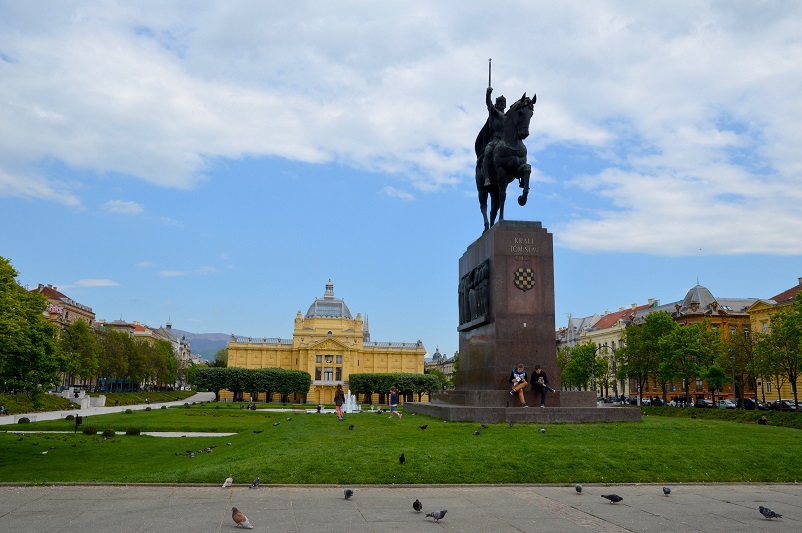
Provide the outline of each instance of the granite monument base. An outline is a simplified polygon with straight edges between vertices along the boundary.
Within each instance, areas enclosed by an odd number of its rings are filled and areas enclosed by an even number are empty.
[[[640,409],[635,407],[597,407],[595,393],[583,391],[558,391],[546,394],[546,408],[539,408],[540,394],[529,390],[524,393],[529,408],[522,408],[517,395],[511,396],[508,390],[483,390],[461,391],[451,390],[432,394],[432,402],[412,402],[404,404],[404,412],[422,414],[449,421],[469,421],[489,423],[510,422],[567,423],[594,422],[633,422],[642,420]]]

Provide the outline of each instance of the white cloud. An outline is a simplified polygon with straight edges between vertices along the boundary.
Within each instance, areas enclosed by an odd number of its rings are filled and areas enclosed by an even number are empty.
[[[398,198],[403,200],[410,201],[414,200],[414,195],[406,191],[403,191],[391,186],[386,186],[381,189],[381,193],[388,196]]]
[[[103,210],[112,213],[119,214],[134,215],[142,213],[144,209],[141,205],[135,202],[116,200],[108,200],[103,206]]]
[[[121,284],[113,280],[103,279],[83,279],[75,282],[73,286],[84,287],[115,287]]]
[[[522,2],[506,4],[503,13],[488,3],[419,2],[380,5],[362,2],[272,4],[245,1],[214,4],[182,3],[141,8],[110,2],[59,5],[48,13],[21,3],[8,8],[0,25],[4,40],[0,54],[0,136],[0,196],[35,197],[79,207],[77,191],[37,164],[50,159],[99,179],[114,172],[163,187],[190,189],[203,182],[214,159],[276,157],[309,162],[337,162],[357,169],[394,174],[400,181],[381,192],[411,201],[415,194],[472,185],[473,140],[484,119],[483,96],[488,56],[493,57],[493,86],[511,102],[525,92],[539,95],[529,145],[532,160],[541,153],[558,154],[565,148],[581,149],[598,169],[578,177],[569,160],[565,178],[542,176],[552,181],[600,199],[590,203],[579,198],[561,221],[563,245],[582,250],[624,249],[660,254],[685,254],[700,242],[722,254],[746,250],[797,254],[802,244],[802,210],[798,209],[802,178],[802,109],[797,102],[802,79],[801,3],[654,2],[622,5],[616,2]],[[112,213],[139,214],[140,204],[115,200],[103,206]]]

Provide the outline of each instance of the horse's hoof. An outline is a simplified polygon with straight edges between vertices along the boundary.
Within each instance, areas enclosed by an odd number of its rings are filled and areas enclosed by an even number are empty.
[[[524,206],[525,205],[527,201],[527,197],[523,195],[522,195],[518,197],[518,203],[520,206]]]

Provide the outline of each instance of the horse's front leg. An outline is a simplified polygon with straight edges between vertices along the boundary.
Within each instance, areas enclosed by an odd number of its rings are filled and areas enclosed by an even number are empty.
[[[506,170],[502,167],[498,167],[497,170],[498,196],[497,207],[499,214],[498,221],[504,220],[504,207],[506,199],[506,191],[508,182]]]
[[[523,190],[522,194],[518,198],[518,204],[523,207],[526,204],[530,187],[529,187],[531,171],[531,165],[525,163],[518,169],[518,175],[520,178],[520,186]]]

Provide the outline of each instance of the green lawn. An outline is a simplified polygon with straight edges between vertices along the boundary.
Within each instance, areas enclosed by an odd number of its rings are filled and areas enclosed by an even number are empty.
[[[497,483],[750,482],[793,482],[802,480],[802,430],[715,420],[648,416],[638,423],[578,424],[553,424],[541,433],[541,424],[493,424],[476,436],[477,423],[449,422],[409,413],[401,420],[369,412],[351,415],[339,422],[334,414],[267,413],[238,410],[238,406],[210,404],[84,418],[84,424],[122,432],[134,426],[142,431],[230,431],[238,434],[228,437],[192,438],[166,438],[118,435],[105,441],[101,435],[15,435],[16,430],[73,430],[71,421],[50,421],[3,427],[11,433],[0,433],[0,482],[118,482],[219,483],[232,472],[236,483],[246,483],[259,474],[264,483],[408,484]],[[401,466],[397,457],[403,452],[408,460]],[[183,455],[188,449],[196,451],[195,459]],[[214,444],[213,453],[196,452]]]

